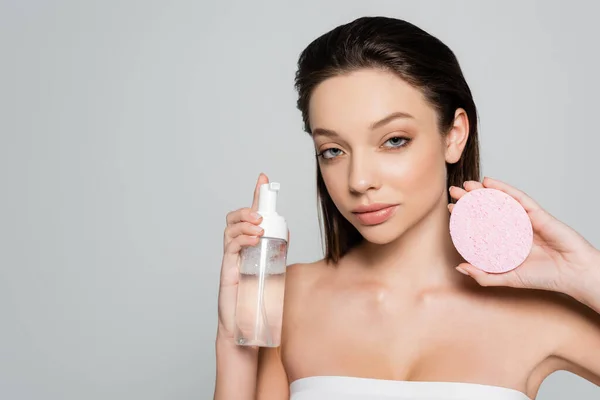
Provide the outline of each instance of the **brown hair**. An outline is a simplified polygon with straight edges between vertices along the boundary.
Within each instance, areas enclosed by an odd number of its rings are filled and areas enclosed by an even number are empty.
[[[298,93],[297,107],[301,111],[305,131],[311,134],[308,113],[308,107],[311,95],[315,87],[328,78],[365,68],[376,68],[390,71],[420,90],[428,101],[437,111],[439,131],[444,135],[452,127],[456,109],[461,108],[465,110],[469,120],[469,137],[460,160],[454,164],[447,164],[447,186],[461,186],[465,180],[480,180],[480,165],[477,121],[478,117],[470,89],[465,80],[457,59],[452,51],[438,39],[412,24],[402,20],[385,17],[363,17],[337,27],[314,40],[301,53],[295,78],[295,87]],[[362,241],[362,235],[340,213],[328,193],[319,166],[317,162],[317,188],[322,229],[324,229],[325,259],[335,263],[348,251]],[[448,202],[453,201],[448,194]]]

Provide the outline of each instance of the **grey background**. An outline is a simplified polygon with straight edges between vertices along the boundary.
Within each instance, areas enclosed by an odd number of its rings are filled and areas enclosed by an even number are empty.
[[[550,211],[599,246],[598,213],[599,130],[597,122],[600,90],[597,16],[600,9],[596,2],[418,1],[251,1],[218,2],[186,1],[83,1],[1,0],[0,7],[0,391],[1,399],[209,399],[213,392],[217,289],[225,213],[249,205],[256,178],[261,170],[282,184],[280,208],[292,231],[289,262],[309,261],[321,257],[316,211],[313,151],[294,103],[293,76],[298,54],[312,39],[335,26],[362,15],[388,15],[407,19],[445,41],[458,55],[480,111],[483,172],[525,190]],[[600,388],[572,374],[559,371],[543,382],[538,400],[599,398]]]

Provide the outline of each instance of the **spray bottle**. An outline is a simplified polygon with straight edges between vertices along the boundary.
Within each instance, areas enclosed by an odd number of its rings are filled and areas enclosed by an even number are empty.
[[[260,225],[264,230],[264,234],[260,237],[258,245],[244,247],[240,254],[240,277],[235,317],[236,321],[235,334],[235,340],[238,345],[243,345],[265,347],[276,347],[280,345],[284,301],[288,230],[286,220],[276,212],[277,198],[280,187],[280,183],[272,182],[260,186],[258,206],[257,212],[263,217]]]

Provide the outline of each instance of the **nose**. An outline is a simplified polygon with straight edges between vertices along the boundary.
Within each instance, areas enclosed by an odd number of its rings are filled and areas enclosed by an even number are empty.
[[[351,192],[358,194],[363,194],[370,190],[379,188],[379,178],[374,160],[372,160],[366,155],[359,155],[353,154],[350,162],[349,171],[349,188]]]

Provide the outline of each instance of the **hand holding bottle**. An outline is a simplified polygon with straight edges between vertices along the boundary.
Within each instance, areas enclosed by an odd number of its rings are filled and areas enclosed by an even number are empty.
[[[262,217],[260,226],[264,231],[256,246],[245,246],[240,253],[240,269],[235,317],[235,325],[234,340],[239,345],[266,347],[279,347],[281,338],[284,299],[288,233],[287,224],[284,217],[277,213],[277,202],[280,184],[276,182],[272,182],[259,185],[258,212]]]
[[[253,201],[250,208],[242,208],[228,213],[226,219],[227,225],[224,232],[224,252],[221,271],[218,306],[218,337],[233,341],[235,329],[235,312],[239,280],[239,270],[240,252],[244,246],[254,246],[258,244],[260,236],[264,233],[262,228],[258,226],[262,220],[261,216],[257,214],[260,186],[269,182],[268,177],[260,173],[255,189]]]
[[[218,328],[216,344],[216,380],[214,400],[251,400],[256,398],[256,384],[258,364],[258,346],[276,347],[280,344],[283,304],[284,280],[289,233],[285,219],[276,213],[277,194],[279,190],[279,183],[270,183],[265,174],[260,174],[255,188],[253,201],[250,208],[243,208],[229,213],[226,218],[227,224],[224,234],[224,252],[221,271],[218,306]]]

